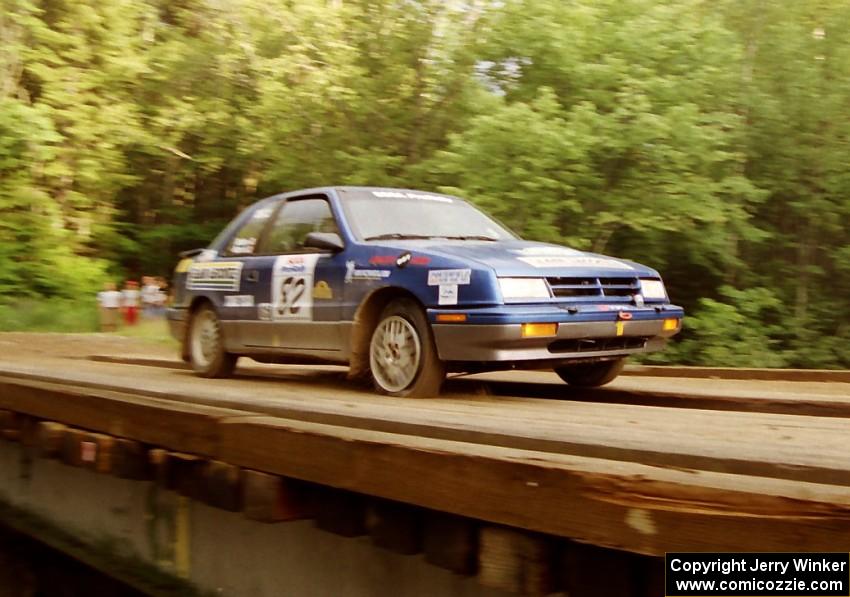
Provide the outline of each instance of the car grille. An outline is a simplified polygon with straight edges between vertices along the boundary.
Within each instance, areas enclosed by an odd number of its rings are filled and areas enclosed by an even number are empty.
[[[644,348],[648,339],[645,337],[617,337],[613,338],[600,338],[568,339],[558,340],[551,343],[548,348],[550,352],[557,353],[588,353],[618,350],[639,349]]]
[[[639,293],[639,283],[637,277],[605,277],[601,278],[591,277],[546,277],[555,297],[560,298],[603,298],[630,297]]]

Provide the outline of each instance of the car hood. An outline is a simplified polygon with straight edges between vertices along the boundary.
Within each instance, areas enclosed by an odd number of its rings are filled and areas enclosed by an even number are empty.
[[[421,252],[434,257],[472,261],[493,268],[498,276],[586,277],[607,276],[617,277],[624,276],[659,276],[655,270],[634,262],[546,243],[518,240],[492,242],[484,241],[417,240],[413,241],[395,241],[381,245],[401,251]]]

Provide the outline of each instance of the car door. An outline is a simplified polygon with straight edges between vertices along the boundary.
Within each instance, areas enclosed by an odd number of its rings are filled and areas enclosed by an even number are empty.
[[[321,194],[290,198],[278,209],[261,241],[260,252],[264,255],[274,256],[269,275],[270,283],[269,302],[259,306],[260,318],[259,345],[285,352],[338,352],[342,347],[342,335],[340,331],[340,300],[345,267],[343,255],[305,246],[306,237],[311,232],[339,232],[327,197]]]
[[[260,240],[280,202],[260,206],[254,210],[226,243],[210,266],[227,268],[236,282],[222,290],[217,307],[224,329],[228,349],[235,351],[244,346],[258,345],[260,330],[258,326],[260,319],[257,305],[270,301],[271,273],[274,257],[260,254],[258,249]]]

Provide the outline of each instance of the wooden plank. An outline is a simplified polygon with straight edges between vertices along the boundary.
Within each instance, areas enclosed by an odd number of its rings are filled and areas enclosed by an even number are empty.
[[[153,478],[153,474],[151,469],[148,449],[141,443],[134,440],[122,438],[115,438],[114,451],[114,459],[112,473],[121,478],[135,480],[147,480]]]
[[[68,428],[63,437],[61,460],[67,465],[80,467],[84,466],[82,444],[89,432],[76,428]]]
[[[95,460],[92,468],[97,472],[105,474],[110,474],[113,470],[114,464],[115,438],[109,435],[98,433],[89,433],[87,439],[88,441],[93,442],[96,448]]]
[[[41,457],[46,458],[61,458],[65,434],[67,430],[66,425],[52,421],[38,421],[36,432],[37,437],[36,442],[36,454]]]
[[[247,518],[263,522],[276,522],[296,520],[311,517],[314,509],[310,507],[308,501],[305,497],[305,491],[297,481],[285,479],[279,476],[248,469],[242,469],[243,490],[242,497],[243,513]]]
[[[830,471],[848,474],[842,431],[837,423],[794,417],[734,417],[720,417],[720,413],[676,413],[674,409],[654,409],[651,421],[640,409],[604,409],[573,403],[568,405],[576,420],[540,421],[541,405],[523,402],[515,421],[498,436],[493,430],[515,412],[511,408],[499,416],[470,417],[470,404],[451,404],[419,414],[416,425],[391,422],[398,429],[447,434],[449,438],[428,438],[275,419],[222,420],[216,416],[198,418],[201,434],[209,430],[209,455],[239,465],[499,523],[652,554],[700,545],[709,550],[736,549],[747,543],[754,551],[773,545],[776,550],[808,546],[812,549],[840,549],[839,533],[847,527],[847,489],[713,472],[689,472],[601,459],[605,466],[589,464],[592,459],[553,452],[568,444],[554,437],[559,432],[571,433],[578,449],[589,446],[620,450],[622,459],[658,455],[655,465],[729,465],[729,455],[750,445],[772,468],[763,471],[804,480],[831,480]],[[139,400],[153,400],[159,410],[138,433],[151,433],[146,427],[186,407],[176,402],[103,393],[95,397],[123,403],[110,415],[130,424]],[[21,401],[32,416],[47,416],[64,398],[58,386],[46,388],[50,401],[43,395]],[[588,511],[585,521],[562,511],[564,495],[570,496],[572,506]],[[500,443],[505,437],[520,444],[521,449],[470,443],[476,441]],[[529,511],[503,511],[506,503],[534,504]],[[712,453],[708,460],[677,460],[697,454],[700,447]],[[61,410],[70,418],[78,415],[72,399]],[[108,428],[111,420],[99,411],[91,419]],[[392,409],[397,415],[415,413],[416,406]],[[759,423],[744,438],[742,423]],[[529,422],[529,433],[523,437],[514,431]],[[215,454],[218,429],[223,433],[220,453]],[[459,413],[476,420],[459,425]],[[816,466],[817,455],[834,468]],[[679,427],[689,419],[688,439]],[[787,545],[791,536],[801,537],[799,544]],[[440,427],[453,418],[455,428]],[[4,387],[0,400],[11,400]],[[682,452],[681,439],[693,453]],[[731,428],[717,431],[723,420]],[[653,445],[649,452],[634,446]],[[783,448],[775,449],[779,437]],[[472,495],[479,503],[468,503]]]
[[[0,439],[5,439],[11,441],[16,441],[19,437],[19,426],[18,419],[19,415],[15,412],[11,410],[0,409]]]
[[[360,396],[357,402],[339,399],[326,390],[317,390],[317,400],[305,400],[303,394],[293,398],[276,387],[254,386],[248,398],[241,387],[210,393],[196,379],[169,379],[178,387],[170,394],[175,400],[236,405],[267,411],[301,420],[404,434],[614,460],[634,461],[656,466],[697,469],[850,486],[850,455],[845,448],[846,422],[829,417],[801,418],[750,412],[732,416],[725,412],[582,402],[585,392],[569,392],[560,386],[558,397],[569,396],[577,400],[475,400],[463,395],[434,405],[411,405],[409,401],[388,401],[382,397]],[[798,396],[784,392],[774,396],[733,392],[735,396],[723,398],[751,406],[751,402],[790,404],[803,412],[811,405],[818,411],[828,403],[850,416],[850,400],[840,396]],[[19,382],[34,383],[20,377]],[[590,393],[590,400],[600,392]]]
[[[103,390],[0,377],[0,408],[116,436],[161,446],[175,451],[213,455],[217,445],[217,421],[222,418],[246,414],[241,411],[185,403]]]
[[[15,425],[15,419],[16,413],[10,410],[0,409],[0,438],[5,439],[10,439],[7,435],[7,431],[18,428]]]
[[[625,368],[622,375],[658,377],[748,380],[811,382],[840,383],[850,383],[850,370],[797,369],[741,368],[663,366],[630,365]]]
[[[19,441],[27,448],[29,453],[31,454],[35,452],[38,441],[38,426],[39,420],[31,416],[23,415],[18,417],[19,435]]]
[[[164,488],[189,498],[203,500],[205,459],[201,456],[158,449],[149,450],[150,459],[155,471],[154,476],[157,484]]]
[[[583,542],[655,555],[670,551],[842,550],[850,529],[850,494],[843,488],[705,472],[666,469],[636,464],[475,445],[259,417],[222,422],[222,458],[236,465],[270,472],[500,524],[577,539]]]
[[[733,417],[724,412],[663,408],[651,409],[626,405],[609,405],[523,400],[509,408],[479,407],[460,400],[440,403],[439,408],[425,408],[397,402],[365,403],[354,408],[343,408],[339,401],[316,401],[316,405],[301,400],[296,407],[281,399],[272,409],[302,420],[306,419],[380,431],[502,446],[530,450],[636,462],[657,466],[686,468],[850,486],[850,455],[845,448],[846,422],[831,418],[802,418],[760,413],[741,413]],[[156,430],[175,446],[174,435],[157,428],[155,415],[140,431],[146,433]],[[177,448],[181,451],[217,456],[209,450],[215,445],[214,436],[202,449]],[[179,402],[140,397],[166,405],[170,402],[177,410],[191,406]],[[195,432],[214,434],[214,424],[209,428],[199,427]],[[210,400],[202,397],[183,396],[188,400]],[[112,430],[95,429],[120,436]],[[129,395],[118,394],[126,401]],[[0,407],[4,407],[0,390]]]
[[[510,528],[485,525],[480,530],[478,561],[478,580],[482,585],[514,593],[532,596],[548,595],[555,588],[551,564],[553,556],[551,538]],[[617,593],[598,592],[605,595],[620,595]]]
[[[242,476],[240,467],[214,460],[206,463],[202,473],[202,500],[209,505],[221,509],[234,512],[240,511],[242,507]]]
[[[434,511],[427,511],[424,524],[424,536],[423,540],[425,560],[432,564],[449,570],[457,574],[470,575],[475,573],[477,569],[478,537],[479,533],[477,521],[467,518]]]

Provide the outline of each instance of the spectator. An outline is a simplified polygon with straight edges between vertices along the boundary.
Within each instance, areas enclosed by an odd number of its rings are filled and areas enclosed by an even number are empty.
[[[138,319],[138,314],[140,299],[140,292],[138,288],[138,282],[130,280],[125,283],[125,287],[122,293],[122,302],[124,311],[125,323],[131,326],[136,324]]]
[[[120,309],[122,304],[122,293],[116,290],[116,285],[112,282],[105,282],[103,291],[99,292],[97,296],[100,314],[100,326],[102,332],[109,332],[117,330]]]
[[[142,279],[141,297],[144,317],[148,318],[157,317],[160,313],[160,307],[162,303],[160,287],[156,282],[155,278],[151,276],[144,276]]]
[[[164,315],[170,300],[169,291],[169,287],[168,282],[165,278],[161,277],[156,277],[155,282],[158,286],[160,290],[159,298],[160,314]]]

